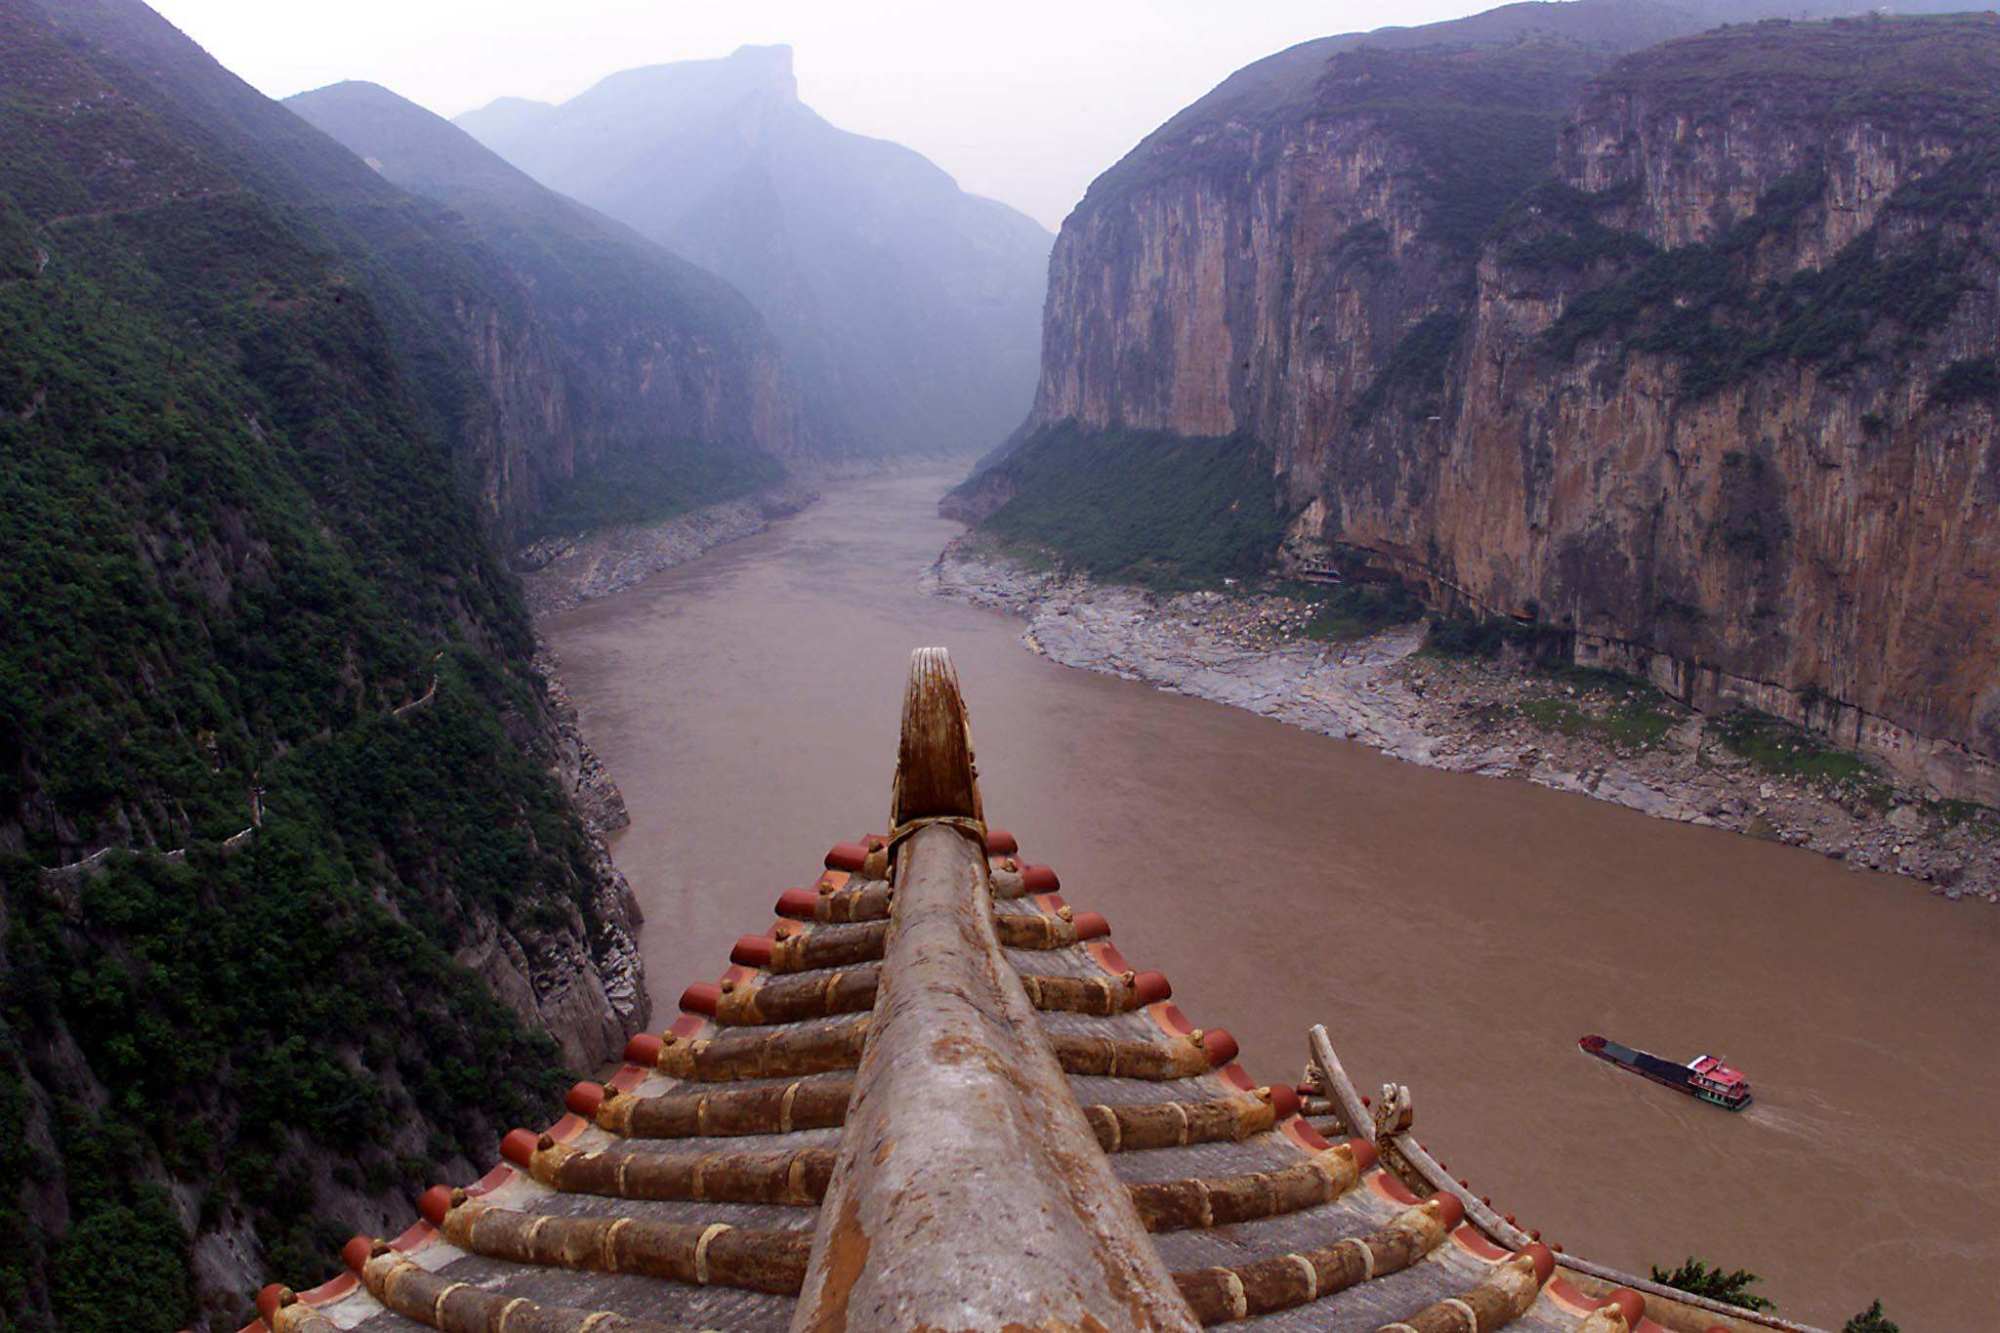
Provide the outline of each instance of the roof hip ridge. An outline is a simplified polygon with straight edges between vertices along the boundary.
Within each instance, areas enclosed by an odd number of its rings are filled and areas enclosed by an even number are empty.
[[[840,1150],[816,1226],[808,1269],[792,1328],[800,1333],[856,1327],[1085,1327],[1192,1330],[1198,1326],[1144,1228],[1127,1188],[1116,1179],[992,924],[992,885],[984,846],[961,826],[946,818],[917,829],[897,848],[882,987],[860,1063]],[[944,649],[913,653],[896,784],[896,820],[979,814],[970,740],[956,677]],[[1037,1255],[1038,1282],[1021,1281],[1022,1253]]]

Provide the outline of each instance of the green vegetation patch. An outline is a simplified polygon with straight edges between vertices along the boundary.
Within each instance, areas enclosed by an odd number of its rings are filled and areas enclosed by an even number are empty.
[[[1551,671],[1552,680],[1574,687],[1575,695],[1551,694],[1523,701],[1517,708],[1520,715],[1540,729],[1572,737],[1592,739],[1624,752],[1643,751],[1661,745],[1683,715],[1667,697],[1649,682],[1622,673],[1574,667]]]
[[[1423,650],[1440,657],[1494,660],[1509,652],[1538,662],[1567,663],[1572,636],[1566,631],[1536,622],[1521,622],[1509,617],[1486,617],[1458,614],[1433,617]]]
[[[1093,431],[1072,421],[1043,429],[1000,465],[1014,485],[1014,497],[982,525],[1008,548],[1037,550],[1091,577],[1166,589],[1213,585],[1225,577],[1250,578],[1264,573],[1284,533],[1269,451],[1248,437],[1193,438],[1160,431],[1125,430]]]
[[[1422,601],[1401,582],[1349,583],[1332,588],[1307,585],[1301,597],[1313,605],[1313,613],[1302,631],[1305,637],[1329,643],[1349,642],[1422,619],[1426,609]]]
[[[1686,106],[1702,117],[1749,98],[1778,118],[1828,131],[1862,117],[1957,141],[1951,160],[1898,188],[1874,225],[1825,265],[1772,282],[1756,278],[1760,259],[1821,207],[1827,173],[1815,163],[1778,180],[1747,216],[1709,242],[1662,252],[1598,222],[1626,193],[1587,196],[1561,187],[1542,187],[1512,213],[1502,258],[1518,264],[1586,272],[1612,262],[1621,276],[1575,296],[1543,338],[1546,350],[1567,361],[1586,343],[1609,339],[1625,349],[1671,357],[1680,365],[1680,392],[1692,399],[1708,397],[1773,364],[1810,365],[1829,377],[1910,354],[1946,323],[1975,280],[1969,266],[1977,247],[1944,242],[1942,224],[1981,225],[1992,210],[1994,180],[2000,177],[2000,83],[2000,28],[1981,18],[1930,18],[1738,28],[1680,41],[1626,60],[1605,83],[1607,93],[1629,92],[1651,105]],[[1953,368],[1933,389],[1932,401],[1945,405],[2000,394],[2000,387],[1976,362]]]
[[[1928,398],[1929,406],[1948,407],[1975,401],[2000,402],[2000,358],[1988,356],[1956,361],[1946,368],[1933,386]]]
[[[2000,60],[2000,30],[1985,15],[1962,14],[1734,24],[1651,48],[1620,62],[1601,82],[1605,94],[1689,110],[1699,123],[1719,122],[1747,100],[1770,113],[1814,127],[1831,128],[1866,118],[1917,133],[1954,130],[2000,106],[1992,71]]]
[[[687,441],[664,447],[614,449],[609,459],[555,492],[523,532],[523,540],[578,533],[606,526],[656,523],[700,507],[740,498],[780,482],[786,471],[775,457],[745,447]]]
[[[30,1145],[31,1163],[0,1166],[0,1325],[168,1333],[196,1321],[189,1235],[169,1191],[195,1207],[193,1231],[252,1226],[277,1277],[304,1288],[332,1273],[340,1240],[366,1219],[336,1214],[325,1179],[364,1197],[394,1197],[487,1157],[507,1124],[546,1121],[560,1085],[556,1051],[451,957],[487,911],[526,941],[553,927],[595,933],[589,847],[547,771],[527,616],[457,482],[447,422],[430,410],[420,381],[446,371],[399,356],[378,303],[283,210],[245,192],[151,200],[101,216],[39,219],[30,240],[51,253],[33,280],[0,280],[0,835],[17,854],[0,857],[0,1141]],[[66,883],[42,871],[101,845],[186,849],[184,860],[136,851]],[[218,844],[246,827],[261,788],[264,825],[230,856]],[[61,1232],[24,1222],[53,1205],[67,1210]],[[0,247],[23,227],[0,207]],[[12,186],[20,164],[2,150],[0,180]],[[436,682],[429,704],[394,717]]]
[[[1467,318],[1462,310],[1436,312],[1419,321],[1399,342],[1372,382],[1350,411],[1353,424],[1360,427],[1373,419],[1394,394],[1408,393],[1415,413],[1426,413],[1434,409],[1452,359],[1465,330]]]
[[[1560,268],[1580,271],[1600,262],[1625,262],[1643,260],[1657,254],[1657,247],[1642,235],[1606,226],[1597,219],[1600,210],[1637,198],[1636,182],[1592,195],[1559,181],[1548,181],[1527,193],[1510,209],[1499,231],[1501,261],[1511,266],[1544,269]]]
[[[1415,182],[1432,203],[1425,224],[1428,237],[1458,255],[1471,255],[1516,199],[1549,177],[1569,96],[1602,66],[1600,55],[1557,43],[1500,48],[1399,51],[1366,47],[1332,57],[1315,96],[1321,115],[1369,115],[1412,150],[1416,163]]]
[[[1729,1271],[1690,1256],[1671,1271],[1654,1264],[1651,1269],[1652,1280],[1679,1290],[1751,1311],[1768,1311],[1776,1308],[1775,1303],[1752,1290],[1764,1280],[1756,1273],[1741,1269]]]
[[[1742,709],[1723,714],[1712,723],[1712,730],[1725,747],[1764,772],[1787,777],[1854,785],[1887,793],[1887,785],[1874,767],[1859,755],[1830,745],[1821,737],[1783,719],[1754,710]]]
[[[1875,1299],[1868,1308],[1849,1318],[1842,1326],[1842,1333],[1901,1333],[1900,1326],[1885,1315],[1880,1299]]]
[[[1980,803],[1961,799],[1948,799],[1925,803],[1927,812],[1948,826],[1974,825],[1989,834],[2000,833],[2000,809]]]
[[[1836,375],[1879,355],[1874,334],[1884,326],[1897,331],[1899,347],[1907,348],[1944,324],[1967,288],[1962,257],[1931,235],[1892,248],[1880,225],[1856,239],[1826,268],[1802,270],[1781,282],[1753,286],[1746,276],[1752,254],[1762,239],[1787,224],[1800,199],[1817,196],[1818,173],[1803,173],[1783,181],[1754,215],[1711,243],[1658,252],[1624,279],[1577,296],[1543,338],[1547,349],[1569,360],[1585,342],[1618,335],[1628,349],[1674,357],[1682,364],[1681,391],[1692,399],[1713,395],[1772,362],[1810,363]]]
[[[40,254],[31,222],[6,193],[0,193],[0,282],[32,278],[40,271]]]

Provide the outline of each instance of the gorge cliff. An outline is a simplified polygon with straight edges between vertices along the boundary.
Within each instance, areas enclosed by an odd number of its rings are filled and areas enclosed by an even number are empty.
[[[377,165],[245,84],[137,0],[79,0],[47,9],[66,39],[122,64],[148,114],[167,120],[252,190],[285,203],[373,301],[422,410],[453,441],[453,465],[503,547],[559,521],[588,527],[607,496],[631,501],[635,473],[668,476],[651,508],[659,513],[740,495],[769,480],[778,461],[816,446],[762,321],[728,284],[512,172],[467,138],[385,91],[354,85],[317,94],[301,105],[375,156]]]
[[[1399,578],[1436,607],[1511,618],[1567,640],[1578,661],[1635,670],[1698,706],[1744,704],[1828,731],[1948,796],[2000,798],[2000,595],[1991,578],[2000,545],[1992,435],[2000,388],[1994,189],[2000,184],[2000,24],[1990,16],[1756,22],[1662,42],[1707,20],[1658,5],[1513,6],[1457,24],[1309,45],[1247,69],[1172,121],[1098,181],[1063,230],[1054,255],[1038,401],[1019,442],[951,501],[974,519],[1034,506],[1042,480],[1091,452],[1147,440],[1249,455],[1258,464],[1229,512],[1265,511],[1283,563]]]
[[[487,462],[478,477],[482,501],[517,537],[578,530],[605,521],[642,521],[776,480],[785,463],[818,454],[824,438],[803,415],[775,342],[746,298],[728,283],[602,215],[536,183],[455,126],[377,85],[349,82],[293,97],[285,105],[355,153],[387,182],[450,209],[454,224],[499,262],[524,297],[512,319],[496,308],[453,304],[489,394],[525,423],[520,443]]]
[[[744,47],[728,58],[623,70],[559,106],[508,98],[459,118],[458,125],[535,179],[603,212],[737,285],[763,314],[796,370],[807,412],[846,450],[868,454],[984,450],[1007,436],[1032,400],[1039,324],[1051,237],[1038,223],[1005,205],[964,192],[947,173],[908,147],[839,129],[800,100],[789,47]]]

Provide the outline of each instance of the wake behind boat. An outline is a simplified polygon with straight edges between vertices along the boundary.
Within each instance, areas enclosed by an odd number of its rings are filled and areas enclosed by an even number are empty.
[[[1752,1102],[1750,1084],[1741,1072],[1727,1065],[1718,1057],[1703,1054],[1687,1064],[1681,1064],[1629,1047],[1596,1034],[1581,1037],[1578,1044],[1585,1052],[1685,1094],[1734,1111],[1740,1111]]]

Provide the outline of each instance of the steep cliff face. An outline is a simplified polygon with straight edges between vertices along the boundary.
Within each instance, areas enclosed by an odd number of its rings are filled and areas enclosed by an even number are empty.
[[[1453,317],[1470,301],[1478,238],[1511,200],[1547,174],[1552,164],[1563,102],[1609,59],[1593,46],[1553,42],[1494,48],[1335,52],[1302,96],[1194,124],[1100,179],[1059,238],[1052,263],[1042,378],[1029,429],[1066,419],[1217,437],[1243,432],[1284,446],[1279,468],[1294,501],[1318,495],[1330,443],[1346,433],[1348,418],[1386,369],[1392,379],[1434,355],[1435,316]]]
[[[1987,18],[1748,28],[1678,42],[1627,60],[1594,87],[1564,133],[1558,185],[1529,199],[1483,251],[1476,304],[1440,381],[1445,410],[1432,422],[1415,387],[1392,395],[1344,448],[1311,535],[1369,549],[1492,610],[1538,618],[1578,632],[1581,655],[1642,668],[1698,702],[1741,700],[1830,730],[1949,792],[1993,799],[2000,746],[2000,599],[1990,581],[2000,530],[1994,517],[1993,396],[1983,377],[2000,334],[1992,202],[1999,134],[2000,27]]]
[[[730,498],[722,474],[737,473],[742,484],[770,479],[775,460],[800,458],[822,442],[804,423],[774,342],[753,307],[728,284],[639,236],[636,232],[535,183],[452,124],[374,84],[344,83],[292,98],[286,105],[357,154],[387,181],[452,209],[476,243],[500,259],[529,296],[526,320],[512,324],[491,308],[452,307],[486,386],[520,428],[509,433],[516,445],[481,471],[487,504],[520,536],[585,522],[593,489],[678,486],[688,501]]]
[[[2000,757],[2000,602],[1991,583],[1996,312],[1993,223],[2000,32],[1984,17],[1744,25],[1651,48],[1618,61],[1578,41],[1487,50],[1334,51],[1308,87],[1192,108],[1097,185],[1058,241],[1034,431],[1063,420],[1209,436],[1234,432],[1271,451],[1294,558],[1379,567],[1427,590],[1434,601],[1538,620],[1575,634],[1579,657],[1644,671],[1697,703],[1744,701],[1830,731],[1954,795],[2000,797],[1991,761]],[[1453,136],[1488,133],[1552,168],[1553,180],[1503,197],[1454,195],[1463,175],[1441,170]],[[971,484],[958,502],[976,516],[1022,487],[1005,462]],[[1602,77],[1555,103],[1534,94],[1578,87],[1594,59]],[[1377,101],[1398,80],[1422,94]],[[1539,142],[1535,113],[1562,112]],[[1425,133],[1455,115],[1445,141]]]
[[[1017,425],[1031,398],[1050,236],[1037,222],[994,201],[966,194],[937,166],[905,147],[840,130],[799,100],[789,47],[748,47],[723,60],[693,61],[620,72],[558,107],[507,99],[460,118],[460,126],[537,180],[598,209],[727,279],[748,296],[781,341],[810,415],[849,450],[866,453],[959,451],[989,447]]]

